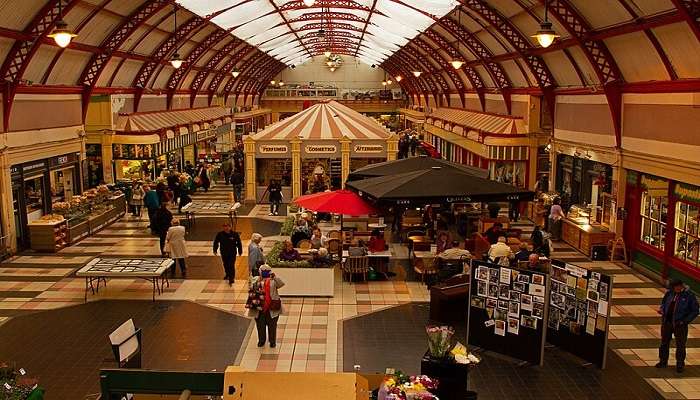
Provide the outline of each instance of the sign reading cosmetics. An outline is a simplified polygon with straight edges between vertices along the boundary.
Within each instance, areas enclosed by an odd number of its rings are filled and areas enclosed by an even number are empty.
[[[332,144],[320,142],[321,143],[305,143],[302,147],[302,158],[334,158],[340,156],[340,147],[336,144]]]

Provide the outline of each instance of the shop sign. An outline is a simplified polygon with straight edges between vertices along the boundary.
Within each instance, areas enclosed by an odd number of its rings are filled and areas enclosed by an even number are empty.
[[[36,162],[34,163],[24,164],[22,167],[23,172],[26,174],[30,172],[46,169],[46,163],[43,161],[40,162]]]
[[[49,158],[49,163],[50,167],[55,167],[70,163],[76,162],[77,158],[75,154],[71,153],[72,154],[68,154],[51,158],[50,160]]]
[[[384,149],[382,145],[355,145],[354,148],[354,152],[357,153],[379,153],[383,152]]]
[[[700,187],[690,185],[682,183],[677,183],[675,186],[674,193],[677,198],[681,200],[689,201],[697,203],[700,203]]]
[[[319,154],[334,153],[337,151],[337,147],[334,145],[308,145],[304,147],[307,154]]]
[[[202,141],[207,139],[216,135],[216,131],[214,130],[209,130],[205,131],[201,131],[196,133],[196,140],[198,141]]]
[[[288,147],[285,145],[263,145],[259,146],[259,153],[264,154],[283,154],[288,152]]]
[[[468,203],[472,202],[471,197],[467,196],[457,196],[455,197],[448,197],[446,198],[446,202],[451,203],[456,203],[461,202]]]

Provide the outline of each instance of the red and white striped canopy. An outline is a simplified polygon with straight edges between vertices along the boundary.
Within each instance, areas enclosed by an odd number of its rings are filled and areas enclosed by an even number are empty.
[[[345,136],[352,140],[385,140],[390,136],[390,132],[374,120],[359,113],[346,106],[334,101],[317,103],[309,108],[270,126],[251,137],[256,140],[289,140],[295,138],[299,138],[303,140],[338,140]]]

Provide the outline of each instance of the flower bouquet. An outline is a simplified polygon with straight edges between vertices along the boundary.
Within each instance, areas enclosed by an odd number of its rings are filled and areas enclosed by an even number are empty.
[[[0,398],[4,400],[38,400],[43,399],[44,390],[38,387],[38,379],[27,377],[25,370],[21,368],[17,370],[4,363],[0,363]]]
[[[431,357],[437,360],[445,358],[452,346],[452,338],[454,335],[454,328],[447,326],[429,326],[425,328],[428,338],[428,343],[429,353]]]
[[[438,381],[425,375],[411,376],[410,377],[398,371],[396,374],[387,376],[380,387],[378,394],[378,400],[437,400],[437,397],[429,391],[436,390],[438,386]]]

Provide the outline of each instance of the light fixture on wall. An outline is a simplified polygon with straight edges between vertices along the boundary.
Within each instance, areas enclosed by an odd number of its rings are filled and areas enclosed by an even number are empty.
[[[397,75],[395,78],[396,81],[399,82],[403,79],[401,75]]]
[[[178,69],[182,66],[183,62],[183,60],[181,59],[177,48],[170,61],[171,64],[173,68]],[[173,32],[175,37],[175,43],[177,43],[177,32],[178,34],[177,25],[177,6],[178,5],[174,4],[174,28]]]
[[[66,48],[71,42],[73,38],[78,36],[68,29],[68,25],[63,19],[62,8],[62,4],[63,0],[59,0],[58,5],[58,20],[55,24],[55,27],[48,37],[53,39],[58,46],[62,48]]]
[[[454,54],[450,63],[455,70],[459,69],[463,66],[464,62],[461,58],[460,47],[460,42],[458,38],[456,41],[457,42],[457,46],[456,50],[453,49]],[[459,7],[457,9],[458,19],[458,23],[461,29],[461,11]]]
[[[419,71],[417,70],[412,72],[414,76],[414,77],[419,78],[422,73],[422,71]]]
[[[233,78],[237,78],[240,74],[240,70],[239,72],[237,69],[234,69],[231,73],[233,77]]]
[[[545,0],[544,5],[544,20],[540,24],[540,29],[533,35],[531,37],[536,39],[540,45],[544,48],[549,47],[556,39],[560,37],[552,28],[552,23],[548,21],[548,0]]]
[[[307,7],[311,7],[315,4],[316,0],[303,0],[304,5]]]

